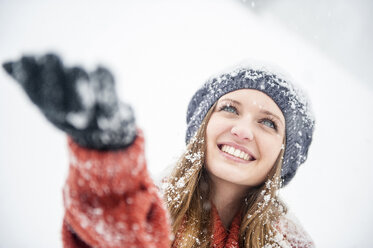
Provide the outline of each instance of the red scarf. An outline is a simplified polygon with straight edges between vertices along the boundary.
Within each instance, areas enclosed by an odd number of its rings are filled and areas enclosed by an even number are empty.
[[[213,239],[211,245],[212,248],[238,248],[239,246],[238,242],[239,238],[239,232],[241,221],[241,211],[238,211],[234,218],[232,223],[229,229],[229,231],[227,231],[223,225],[217,210],[213,203],[212,205],[212,209],[213,231]]]
[[[237,212],[229,229],[230,230],[226,230],[221,220],[217,210],[214,204],[210,204],[212,205],[211,211],[212,225],[212,234],[213,234],[211,242],[211,248],[240,248],[238,243],[239,239],[239,232],[241,221],[241,211]],[[175,242],[172,247],[174,248],[178,248],[180,244],[178,242],[178,236]],[[185,226],[184,227],[184,220],[179,232],[182,233]]]

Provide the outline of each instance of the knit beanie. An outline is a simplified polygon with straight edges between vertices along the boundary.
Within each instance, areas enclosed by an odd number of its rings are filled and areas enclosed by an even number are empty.
[[[241,89],[253,89],[261,91],[270,97],[278,106],[281,110],[285,118],[285,128],[286,142],[281,173],[282,186],[287,185],[294,176],[299,166],[305,162],[310,144],[311,144],[315,121],[310,109],[309,103],[303,93],[291,83],[285,77],[263,69],[256,69],[245,67],[236,69],[219,75],[208,80],[193,96],[188,106],[187,115],[187,120],[186,143],[188,144],[191,139],[196,133],[208,111],[220,97],[230,92]]]

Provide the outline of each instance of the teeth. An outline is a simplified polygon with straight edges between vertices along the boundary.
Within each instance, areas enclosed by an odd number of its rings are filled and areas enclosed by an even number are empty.
[[[250,160],[250,155],[238,149],[236,149],[233,147],[227,145],[223,145],[221,149],[222,151],[239,158],[246,160]]]
[[[242,151],[241,150],[240,155],[239,157],[243,159],[244,159],[245,155],[246,154]]]
[[[241,151],[237,149],[235,149],[234,152],[234,156],[239,157],[240,157]]]

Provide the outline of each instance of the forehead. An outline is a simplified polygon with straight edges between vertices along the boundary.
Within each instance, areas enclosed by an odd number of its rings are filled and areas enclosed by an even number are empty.
[[[234,100],[238,102],[245,107],[254,107],[254,106],[260,109],[266,110],[278,115],[282,118],[284,119],[282,112],[275,102],[267,95],[264,93],[260,91],[252,89],[238,89],[240,90],[233,91],[222,96],[219,100],[219,102],[229,99]]]

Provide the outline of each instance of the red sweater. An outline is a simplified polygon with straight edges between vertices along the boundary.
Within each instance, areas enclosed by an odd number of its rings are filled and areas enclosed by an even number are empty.
[[[65,214],[62,231],[63,244],[65,248],[86,248],[90,247],[111,248],[141,247],[148,248],[169,248],[171,244],[170,237],[170,225],[167,212],[157,188],[151,179],[148,173],[144,156],[144,138],[140,129],[137,138],[131,146],[125,149],[117,151],[99,151],[80,147],[69,138],[68,143],[70,158],[69,174],[63,192],[64,198]],[[215,206],[212,210],[213,227],[213,237],[212,247],[223,248],[231,248],[238,247],[238,238],[240,223],[240,213],[236,215],[228,233],[224,228]],[[302,232],[290,230],[286,221],[279,227],[286,231],[283,236],[289,241],[292,247],[312,247],[312,243]]]

